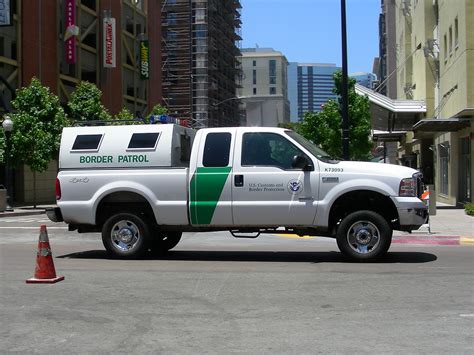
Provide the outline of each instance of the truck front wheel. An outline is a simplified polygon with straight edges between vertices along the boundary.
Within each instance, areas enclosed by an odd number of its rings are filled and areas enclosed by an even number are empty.
[[[145,220],[140,216],[130,213],[118,213],[107,219],[103,226],[102,233],[102,241],[107,251],[112,255],[116,257],[128,259],[135,259],[141,257],[148,249],[148,247],[150,236],[149,228]]]
[[[382,216],[375,212],[371,211],[357,211],[346,216],[342,221],[338,229],[336,238],[339,249],[344,255],[358,261],[373,261],[383,256],[388,250],[391,244],[392,236],[392,230],[387,221]]]

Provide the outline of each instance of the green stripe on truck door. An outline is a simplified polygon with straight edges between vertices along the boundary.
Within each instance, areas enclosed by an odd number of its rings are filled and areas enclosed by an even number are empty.
[[[232,168],[230,167],[199,167],[196,171],[191,180],[190,185],[190,208],[191,224],[195,225],[204,224],[210,224],[216,207],[219,200],[228,177]]]

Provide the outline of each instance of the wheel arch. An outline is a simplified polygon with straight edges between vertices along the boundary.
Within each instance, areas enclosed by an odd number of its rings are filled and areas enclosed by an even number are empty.
[[[371,190],[358,190],[344,193],[335,200],[330,209],[328,224],[329,229],[336,233],[336,230],[339,223],[343,218],[351,213],[362,210],[367,210],[375,212],[381,215],[389,224],[394,230],[397,226],[398,220],[398,210],[390,197],[379,192]]]
[[[127,212],[144,215],[150,220],[156,223],[156,220],[152,206],[149,200],[139,192],[127,190],[121,190],[119,191],[110,191],[102,196],[97,204],[95,215],[96,226],[97,225],[101,226],[111,215],[122,212]]]

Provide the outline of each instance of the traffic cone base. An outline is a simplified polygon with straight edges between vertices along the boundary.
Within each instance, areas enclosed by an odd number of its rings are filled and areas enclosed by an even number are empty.
[[[51,284],[56,283],[65,279],[65,277],[63,276],[59,276],[61,277],[58,277],[50,279],[41,279],[33,278],[35,277],[26,280],[26,283],[30,284],[32,283],[47,284]]]
[[[57,277],[52,256],[51,248],[49,243],[49,239],[47,234],[46,225],[41,225],[38,245],[38,249],[36,261],[36,265],[34,277],[26,280],[26,283],[30,284],[33,283],[52,284],[64,280],[64,276]]]

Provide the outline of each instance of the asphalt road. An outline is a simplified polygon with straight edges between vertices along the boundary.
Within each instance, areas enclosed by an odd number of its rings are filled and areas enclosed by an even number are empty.
[[[43,216],[0,218],[0,353],[217,353],[474,353],[474,248],[470,246],[436,246],[394,245],[384,262],[369,264],[348,263],[340,256],[334,241],[321,238],[298,240],[274,236],[262,236],[255,240],[233,239],[228,233],[187,234],[177,248],[166,257],[132,261],[108,259],[97,234],[81,235],[67,232],[63,225],[47,223],[57,274],[65,276],[65,280],[55,285],[27,285],[24,280],[33,276],[39,225],[45,221]]]

